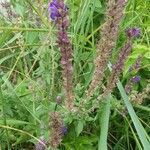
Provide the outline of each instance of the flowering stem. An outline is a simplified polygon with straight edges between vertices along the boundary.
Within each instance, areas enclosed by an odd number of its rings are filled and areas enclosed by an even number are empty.
[[[101,39],[102,40],[98,41],[97,47],[98,51],[97,54],[98,54],[94,62],[95,64],[95,70],[93,76],[93,78],[90,84],[89,88],[86,93],[88,97],[91,97],[94,93],[94,92],[101,83],[103,79],[104,75],[104,72],[107,65],[108,61],[111,56],[112,52],[112,50],[115,46],[118,37],[119,31],[119,25],[123,16],[123,12],[126,4],[126,1],[124,0],[119,0],[113,1],[115,0],[110,0],[108,3],[108,7],[107,9],[105,23],[101,29]]]
[[[65,96],[65,103],[66,107],[70,110],[72,110],[73,106],[73,97],[74,99],[73,92],[73,74],[72,57],[72,46],[69,38],[67,32],[69,25],[68,13],[68,9],[66,5],[64,4],[64,0],[53,0],[50,4],[49,6],[50,16],[53,21],[54,21],[58,31],[57,34],[58,35],[57,38],[58,47],[60,48],[61,58],[62,73],[63,79],[63,85]]]

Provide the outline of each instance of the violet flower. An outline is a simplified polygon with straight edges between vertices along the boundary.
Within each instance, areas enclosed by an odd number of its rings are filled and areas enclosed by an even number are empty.
[[[129,38],[135,37],[139,37],[141,33],[141,30],[140,29],[135,27],[136,28],[130,28],[126,30],[126,33]]]
[[[73,108],[73,98],[74,100],[73,91],[73,74],[72,57],[72,46],[69,38],[67,32],[69,25],[68,13],[68,9],[66,5],[64,4],[64,0],[54,0],[50,3],[49,8],[50,16],[51,18],[55,23],[58,30],[57,35],[58,35],[57,39],[58,47],[60,48],[61,56],[61,63],[62,69],[63,85],[65,96],[65,106],[70,110],[74,109]]]
[[[135,76],[131,78],[130,79],[125,86],[125,90],[127,93],[127,94],[131,93],[131,92],[133,89],[134,83],[136,83],[140,82],[141,78],[140,76]]]
[[[141,79],[141,77],[139,76],[135,76],[131,78],[131,81],[135,83],[138,83]]]
[[[67,127],[63,126],[62,129],[62,134],[63,136],[67,134],[68,130]]]
[[[51,11],[50,17],[52,20],[56,20],[57,17],[60,17],[60,15],[57,8],[57,3],[56,5],[53,1],[51,4],[50,2],[49,11]]]
[[[131,93],[131,92],[133,88],[133,83],[138,83],[141,79],[141,77],[139,76],[134,76],[133,78],[132,76],[125,86],[125,91],[126,89],[127,94]],[[141,56],[139,56],[136,61],[132,66],[131,65],[128,71],[129,71],[130,74],[132,71],[138,71],[140,69],[141,65]]]
[[[49,5],[49,6],[48,10],[50,14],[50,18],[53,20],[57,20],[57,18],[62,17],[63,17],[64,14],[63,14],[66,10],[67,13],[67,7],[64,3],[63,0],[53,0]],[[62,9],[64,12],[62,13]]]
[[[55,112],[54,112],[50,114],[50,126],[49,126],[51,131],[50,140],[50,146],[53,148],[57,148],[61,143],[63,136],[67,134],[67,127],[64,126],[64,123],[61,115],[59,114],[61,113]]]

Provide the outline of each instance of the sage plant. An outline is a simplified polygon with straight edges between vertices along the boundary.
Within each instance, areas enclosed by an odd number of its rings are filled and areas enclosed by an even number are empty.
[[[119,26],[123,16],[123,12],[126,4],[126,1],[124,0],[109,0],[108,4],[107,9],[106,15],[105,22],[101,30],[101,38],[97,45],[98,53],[97,51],[97,56],[94,63],[95,65],[95,71],[91,83],[87,92],[88,97],[89,96],[92,96],[97,87],[100,85],[103,79],[105,69],[107,65],[108,61],[111,56],[112,52],[112,50],[115,46],[119,31]]]
[[[72,110],[73,106],[73,98],[74,100],[73,91],[73,75],[72,58],[72,46],[68,36],[67,32],[69,25],[68,13],[68,9],[66,5],[64,4],[64,0],[54,0],[49,4],[50,17],[54,22],[56,26],[58,31],[57,34],[57,39],[58,47],[60,48],[61,56],[62,75],[63,77],[63,86],[65,94],[65,106],[70,110]]]
[[[112,90],[115,86],[121,73],[122,73],[125,62],[127,58],[131,52],[132,48],[132,39],[135,37],[139,36],[140,32],[141,31],[137,28],[131,28],[126,31],[127,36],[127,40],[121,49],[116,64],[113,65],[111,74],[109,78],[108,77],[108,82],[106,86],[106,89],[104,90],[104,94],[102,95],[107,96],[110,92],[111,94]],[[135,82],[139,81],[141,79],[138,77],[134,78],[133,77],[132,81]]]

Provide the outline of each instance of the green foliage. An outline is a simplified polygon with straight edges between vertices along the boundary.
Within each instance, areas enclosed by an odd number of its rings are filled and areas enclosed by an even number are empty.
[[[14,18],[9,19],[4,13],[3,9],[0,10],[0,96],[0,149],[34,149],[35,145],[42,135],[47,140],[49,140],[49,113],[53,111],[56,104],[55,100],[58,95],[61,95],[63,100],[62,84],[61,69],[59,61],[60,55],[56,45],[56,41],[55,28],[49,20],[47,10],[48,0],[43,0],[35,1],[31,0],[23,1],[15,0],[11,0],[13,11],[19,16],[18,20]],[[115,60],[116,53],[118,54],[117,50],[124,41],[124,30],[129,27],[136,26],[140,27],[142,31],[141,37],[134,41],[132,52],[126,62],[121,80],[122,84],[118,82],[118,89],[115,89],[111,97],[104,102],[101,102],[90,114],[85,110],[94,105],[91,101],[81,114],[70,114],[66,116],[67,111],[59,105],[57,109],[65,116],[63,119],[68,129],[68,133],[64,137],[62,143],[59,148],[61,150],[94,150],[98,149],[123,150],[136,150],[143,149],[148,150],[150,143],[150,137],[148,136],[150,132],[150,104],[148,98],[140,105],[132,105],[129,101],[129,99],[125,92],[123,87],[129,78],[128,68],[136,61],[140,54],[142,57],[142,67],[132,75],[139,74],[142,78],[139,84],[133,86],[139,93],[145,88],[149,80],[150,68],[150,30],[149,26],[150,22],[150,17],[149,12],[150,4],[148,0],[128,0],[128,4],[125,12],[125,16],[120,26],[120,34],[112,62]],[[93,61],[96,55],[96,44],[99,39],[99,30],[104,20],[104,16],[106,7],[106,0],[66,0],[69,7],[71,23],[69,34],[73,44],[74,70],[74,88],[76,103],[77,107],[80,101],[84,100],[85,91],[89,85],[93,74],[94,66]],[[94,96],[94,101],[98,100]]]

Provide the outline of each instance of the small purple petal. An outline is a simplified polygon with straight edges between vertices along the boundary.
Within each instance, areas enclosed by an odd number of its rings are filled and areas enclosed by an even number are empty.
[[[134,76],[136,77],[132,77],[131,80],[132,82],[137,83],[141,80],[141,77],[139,76]]]
[[[56,20],[58,17],[62,17],[62,14],[65,14],[60,12],[64,12],[63,11],[67,12],[67,7],[63,2],[56,0],[54,0],[49,4],[48,11],[50,13],[50,17],[52,20]]]
[[[65,127],[62,127],[62,131],[61,129],[62,132],[62,135],[66,135],[68,131],[67,127],[63,126]]]
[[[139,37],[141,33],[141,30],[138,28],[130,28],[128,29],[127,29],[126,33],[128,37],[131,37],[129,38],[134,37]]]
[[[49,5],[49,6],[48,10],[50,14],[50,18],[53,20],[57,19],[56,18],[56,17],[60,17],[60,15],[58,11],[59,7],[57,4],[59,3],[55,0],[53,0]]]
[[[52,13],[51,12],[50,17],[52,20],[55,20],[55,15],[56,14]]]

